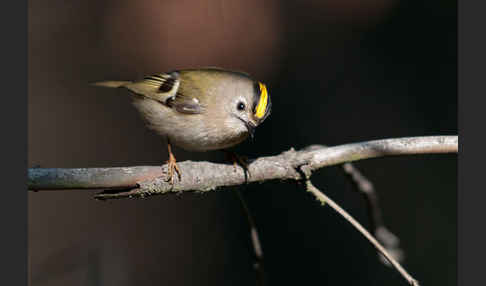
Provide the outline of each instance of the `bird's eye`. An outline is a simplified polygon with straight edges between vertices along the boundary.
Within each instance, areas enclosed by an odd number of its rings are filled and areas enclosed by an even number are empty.
[[[237,105],[237,109],[240,111],[241,111],[245,110],[245,106],[246,107],[244,103],[243,102],[239,102]]]

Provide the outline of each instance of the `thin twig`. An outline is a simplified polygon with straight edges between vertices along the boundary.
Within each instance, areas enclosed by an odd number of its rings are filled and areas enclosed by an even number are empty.
[[[372,244],[390,263],[403,277],[410,285],[417,286],[419,285],[418,281],[413,278],[385,249],[375,238],[350,215],[336,203],[324,194],[313,185],[309,179],[306,182],[307,190],[315,196],[321,203],[325,203],[330,206],[351,224],[363,235],[369,240]]]
[[[378,196],[372,183],[356,168],[350,163],[342,164],[345,173],[350,179],[354,186],[355,190],[363,195],[365,199],[367,207],[369,220],[370,220],[370,228],[376,238],[398,262],[403,262],[405,256],[403,251],[399,245],[399,238],[385,227],[379,202]],[[388,261],[380,254],[380,258],[386,265],[390,265]]]
[[[247,204],[240,191],[236,190],[237,195],[241,204],[247,219],[250,226],[251,239],[254,252],[256,259],[254,266],[257,276],[258,285],[265,286],[265,274],[264,269],[263,252],[255,222],[252,216]]]
[[[45,190],[86,189],[111,189],[95,196],[100,199],[110,199],[132,197],[145,197],[150,195],[189,191],[205,192],[224,187],[271,180],[303,180],[299,169],[305,165],[311,172],[324,167],[360,160],[379,157],[417,154],[450,153],[457,153],[458,147],[458,136],[430,136],[428,137],[414,137],[377,140],[331,147],[315,146],[298,151],[292,149],[279,155],[267,157],[261,157],[250,162],[248,169],[252,176],[246,179],[244,174],[235,171],[232,165],[203,162],[195,162],[187,161],[178,163],[183,175],[181,181],[175,180],[174,186],[164,180],[167,172],[167,166],[152,166],[113,168],[50,169],[41,168],[28,170],[28,189],[41,191]]]

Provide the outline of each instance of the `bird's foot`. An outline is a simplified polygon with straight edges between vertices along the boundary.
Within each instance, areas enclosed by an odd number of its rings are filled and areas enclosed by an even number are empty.
[[[250,177],[249,166],[249,160],[247,156],[241,156],[232,151],[228,151],[226,152],[229,159],[233,164],[235,172],[237,171],[238,167],[238,165],[243,168],[243,169],[245,173],[245,178],[246,176]]]
[[[169,160],[167,161],[168,167],[168,176],[166,181],[171,183],[173,186],[174,182],[174,173],[177,173],[179,181],[181,181],[181,172],[176,162],[176,159],[174,155],[173,155],[171,151],[169,154]]]

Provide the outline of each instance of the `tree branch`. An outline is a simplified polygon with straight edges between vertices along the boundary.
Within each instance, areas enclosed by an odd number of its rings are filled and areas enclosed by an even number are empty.
[[[415,286],[419,285],[418,281],[413,278],[386,250],[365,228],[343,209],[332,200],[313,185],[310,180],[306,181],[307,190],[315,196],[320,202],[324,204],[326,203],[358,230],[376,249],[380,254],[382,254],[395,269],[410,285]]]
[[[309,179],[313,171],[325,167],[364,159],[391,156],[419,154],[450,153],[458,153],[458,136],[429,136],[378,140],[330,147],[319,145],[313,145],[298,151],[291,149],[279,155],[259,158],[251,161],[247,169],[250,176],[242,169],[235,168],[232,164],[221,164],[206,162],[196,162],[186,161],[178,164],[182,174],[182,181],[176,181],[173,186],[165,180],[167,173],[167,165],[157,167],[153,166],[147,166],[116,168],[47,169],[37,168],[28,169],[28,189],[33,191],[46,190],[77,189],[109,189],[97,195],[97,199],[110,199],[130,197],[144,197],[150,195],[188,191],[204,192],[227,186],[237,185],[254,182],[262,182],[270,180],[305,180],[308,191],[315,195],[322,203],[327,203],[364,235],[397,271],[412,285],[418,285],[417,281],[402,268],[377,240],[372,237],[363,227],[341,208],[330,199],[313,186]],[[344,164],[344,169],[357,185],[358,190],[366,194],[371,207],[378,209],[377,201],[374,197],[371,183],[349,164]],[[372,213],[373,224],[377,229],[384,228],[380,213]],[[257,257],[262,258],[258,240],[252,237]],[[256,235],[256,229],[252,228],[252,235]]]
[[[49,169],[41,168],[33,168],[28,170],[28,189],[37,191],[44,190],[85,189],[111,189],[97,195],[97,199],[109,199],[131,197],[143,197],[151,195],[175,192],[191,191],[204,192],[223,187],[255,182],[262,182],[272,180],[300,180],[305,179],[300,172],[311,173],[316,170],[325,167],[360,160],[379,157],[418,154],[449,153],[457,153],[458,147],[458,136],[429,136],[427,137],[413,137],[377,140],[331,147],[313,145],[298,151],[291,149],[279,155],[259,158],[249,161],[248,170],[251,175],[247,179],[243,169],[237,169],[231,164],[224,164],[186,161],[178,163],[182,173],[182,180],[171,185],[163,179],[167,176],[167,165],[112,168]]]
[[[370,228],[376,238],[385,248],[392,257],[399,262],[404,261],[404,252],[400,247],[400,241],[398,237],[385,227],[380,206],[379,205],[378,195],[371,181],[370,181],[357,169],[350,163],[343,164],[343,169],[345,173],[351,180],[357,192],[361,193],[365,197],[370,224]],[[385,263],[386,266],[391,264],[380,254],[379,254],[381,261]]]

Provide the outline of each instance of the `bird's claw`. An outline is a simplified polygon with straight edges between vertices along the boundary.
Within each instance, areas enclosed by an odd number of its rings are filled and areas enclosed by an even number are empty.
[[[166,181],[173,185],[174,183],[174,173],[177,173],[179,181],[181,181],[181,172],[176,162],[176,160],[175,156],[171,153],[169,155],[169,160],[167,161],[168,167],[168,176]]]
[[[245,177],[247,174],[249,178],[250,177],[249,166],[249,161],[248,157],[244,156],[241,156],[233,152],[229,152],[227,153],[229,156],[231,161],[233,162],[234,170],[236,172],[238,168],[238,165],[242,167],[245,173]]]

